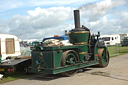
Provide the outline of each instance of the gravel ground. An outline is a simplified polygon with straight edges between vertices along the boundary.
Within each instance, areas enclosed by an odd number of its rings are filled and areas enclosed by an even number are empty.
[[[104,68],[99,68],[93,67],[87,68],[83,71],[85,72],[80,72],[75,75],[76,76],[70,77],[61,77],[58,75],[43,75],[43,74],[30,77],[29,78],[21,79],[9,82],[2,84],[0,85],[128,85],[128,54],[126,55],[118,56],[110,59],[110,63],[109,63],[108,67]]]

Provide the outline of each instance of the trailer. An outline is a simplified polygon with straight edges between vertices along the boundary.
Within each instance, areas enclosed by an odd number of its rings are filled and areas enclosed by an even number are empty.
[[[20,50],[20,46],[18,37],[14,35],[8,34],[0,34],[0,52],[1,58],[0,56],[1,60],[2,60],[6,59],[8,56],[13,57],[20,55],[21,55]]]
[[[27,67],[31,65],[31,56],[25,56],[21,55],[20,48],[19,38],[17,36],[9,34],[0,34],[0,73],[11,72],[16,72],[18,71],[27,72]]]
[[[80,27],[80,21],[79,10],[75,10],[74,13],[75,24],[75,28],[71,30],[71,31],[67,33],[69,41],[70,41],[71,45],[66,46],[62,45],[50,45],[52,46],[47,45],[43,45],[37,46],[33,48],[32,49],[32,65],[30,69],[30,71],[35,73],[52,74],[61,74],[65,76],[72,76],[77,73],[77,72],[79,69],[91,66],[97,65],[101,67],[105,67],[108,65],[109,61],[109,53],[107,49],[107,47],[102,44],[100,44],[99,39],[100,35],[99,31],[97,35],[91,35],[90,30],[86,27],[84,26]]]
[[[3,73],[10,72],[23,72],[25,74],[29,73],[28,72],[28,67],[31,66],[31,57],[29,56],[30,57],[25,57],[12,59],[8,59],[7,61],[0,64],[0,73],[5,74]]]

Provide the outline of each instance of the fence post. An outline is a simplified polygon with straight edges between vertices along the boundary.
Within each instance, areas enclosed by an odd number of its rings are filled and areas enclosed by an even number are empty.
[[[116,56],[118,56],[119,48],[118,50],[118,46],[117,42],[115,46],[116,50],[115,48],[116,52]]]

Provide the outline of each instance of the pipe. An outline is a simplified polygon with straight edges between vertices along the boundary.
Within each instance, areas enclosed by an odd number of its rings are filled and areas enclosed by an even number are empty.
[[[74,10],[74,18],[75,28],[80,28],[80,17],[79,10]]]

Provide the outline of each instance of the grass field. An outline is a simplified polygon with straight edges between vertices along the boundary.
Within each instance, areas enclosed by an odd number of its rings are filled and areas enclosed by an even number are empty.
[[[118,55],[128,54],[128,47],[114,46],[110,46],[112,47],[108,47],[108,52],[109,50],[110,57],[114,57]],[[24,75],[21,73],[9,73],[5,74],[5,75],[3,79],[0,83],[4,83],[5,82],[14,80],[24,78],[29,76],[31,75]]]
[[[108,47],[108,52],[109,50],[110,57],[114,57],[118,55],[128,54],[128,47],[115,46],[110,46],[112,47]]]

